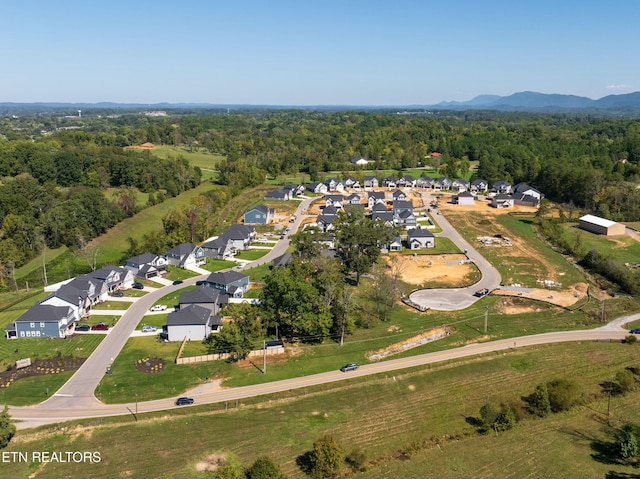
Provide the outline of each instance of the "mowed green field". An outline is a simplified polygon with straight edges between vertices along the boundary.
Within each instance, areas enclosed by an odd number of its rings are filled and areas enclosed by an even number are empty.
[[[596,250],[603,255],[622,262],[633,264],[640,264],[640,236],[628,236],[630,235],[609,237],[592,233],[579,229],[576,223],[567,223],[563,225],[565,229],[565,235],[570,243],[574,243],[576,235],[578,234],[587,251]]]
[[[341,477],[402,478],[566,478],[635,477],[636,469],[616,463],[604,454],[612,430],[606,425],[607,395],[601,384],[619,370],[638,365],[638,347],[619,343],[574,343],[513,350],[460,361],[318,386],[244,401],[181,408],[148,415],[86,420],[63,428],[47,428],[39,434],[25,432],[4,451],[8,452],[55,451],[99,451],[100,463],[49,463],[40,472],[50,479],[73,477],[112,478],[120,477],[189,479],[211,477],[205,472],[197,472],[197,464],[216,453],[242,464],[249,464],[260,455],[268,455],[279,464],[288,478],[305,478],[295,460],[311,448],[313,441],[325,434],[333,434],[348,454],[357,447],[367,454],[367,472]],[[513,430],[479,437],[470,421],[486,401],[507,402],[521,408],[521,397],[531,393],[537,384],[558,378],[567,378],[579,384],[589,403],[572,411],[540,419],[524,418]],[[611,397],[610,416],[613,426],[627,420],[640,421],[639,392]],[[25,478],[34,472],[37,464],[10,462],[2,465],[5,477]],[[620,476],[607,475],[613,470]]]
[[[191,149],[166,145],[155,146],[151,151],[156,157],[165,158],[174,157],[172,158],[183,157],[192,165],[198,167],[202,170],[203,180],[214,179],[217,175],[219,162],[225,159],[225,156],[211,154],[202,148],[198,149],[197,148]]]

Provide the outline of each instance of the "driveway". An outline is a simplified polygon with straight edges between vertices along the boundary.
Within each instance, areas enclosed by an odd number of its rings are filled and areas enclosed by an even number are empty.
[[[440,213],[436,219],[443,232],[435,235],[437,242],[437,237],[447,237],[462,251],[466,250],[467,257],[474,262],[482,275],[481,280],[471,286],[464,288],[443,288],[419,290],[412,293],[409,297],[412,301],[425,308],[437,310],[457,310],[466,308],[480,299],[473,294],[478,290],[486,288],[490,291],[500,286],[501,280],[500,273],[469,243],[453,228],[444,215]],[[429,204],[432,198],[429,192],[421,192],[425,204]]]

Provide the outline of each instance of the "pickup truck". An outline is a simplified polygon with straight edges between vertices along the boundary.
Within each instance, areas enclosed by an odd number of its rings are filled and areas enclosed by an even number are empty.
[[[474,295],[477,297],[482,297],[488,294],[489,292],[489,291],[486,287],[475,292]]]

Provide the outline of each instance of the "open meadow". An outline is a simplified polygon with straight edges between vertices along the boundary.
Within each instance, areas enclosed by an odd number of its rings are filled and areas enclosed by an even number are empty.
[[[601,385],[617,371],[638,365],[637,347],[619,343],[573,343],[518,349],[452,362],[330,384],[232,403],[211,404],[144,415],[77,421],[64,427],[44,427],[37,431],[22,431],[5,451],[75,450],[100,451],[101,463],[62,464],[53,462],[40,466],[18,462],[3,464],[3,473],[13,478],[44,477],[51,479],[70,477],[114,478],[119,477],[162,477],[195,479],[209,477],[202,467],[217,457],[246,465],[262,454],[273,458],[290,478],[304,478],[296,459],[311,448],[312,442],[325,434],[333,434],[347,455],[357,448],[365,454],[365,473],[351,474],[345,466],[343,477],[389,478],[438,477],[446,478],[477,477],[501,479],[505,477],[558,478],[634,477],[634,468],[620,464],[605,454],[613,432],[607,424],[607,390]],[[542,419],[526,415],[521,397],[531,393],[538,383],[565,377],[577,383],[588,402],[583,406]],[[473,421],[486,401],[511,403],[517,410],[521,420],[512,431],[479,435]],[[615,427],[627,420],[640,421],[637,406],[639,391],[611,397],[609,419]],[[156,454],[140,453],[148,450],[165,451],[159,461]]]

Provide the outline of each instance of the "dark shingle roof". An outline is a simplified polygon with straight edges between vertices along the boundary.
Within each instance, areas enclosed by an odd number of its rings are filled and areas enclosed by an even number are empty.
[[[218,302],[220,294],[219,290],[214,289],[207,286],[201,285],[194,289],[185,292],[179,295],[179,304],[196,303],[214,303]]]
[[[192,325],[206,325],[209,321],[211,313],[211,310],[197,305],[191,305],[186,308],[181,309],[177,311],[169,313],[167,317],[167,326]]]
[[[248,276],[232,270],[222,272],[216,272],[212,273],[207,277],[206,281],[210,283],[220,284],[227,285],[232,283],[243,279],[248,278]]]

